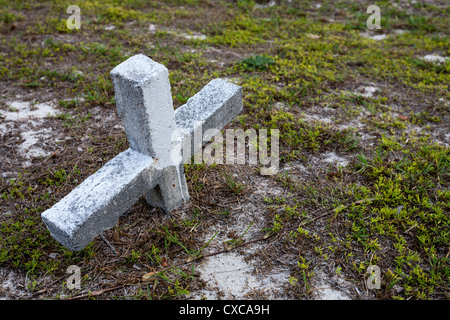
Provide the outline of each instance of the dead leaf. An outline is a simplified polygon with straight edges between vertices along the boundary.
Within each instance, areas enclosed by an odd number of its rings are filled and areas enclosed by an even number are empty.
[[[398,118],[399,119],[403,121],[408,121],[409,119],[409,117],[405,115],[399,115]]]
[[[305,35],[311,39],[318,39],[322,37],[320,35],[310,34],[309,33]]]
[[[231,250],[235,247],[235,243],[233,242],[229,242],[231,243],[224,242],[224,246],[226,251],[230,251]]]
[[[195,260],[199,259],[203,257],[202,255],[198,256],[192,255],[188,257],[185,261],[187,263],[189,263]]]
[[[272,236],[273,235],[272,231],[267,232],[264,236],[263,239],[266,239]]]
[[[359,204],[367,202],[375,201],[377,199],[374,197],[372,198],[370,198],[359,200],[353,203],[354,204]]]
[[[156,272],[150,272],[148,273],[143,275],[142,277],[142,281],[148,281],[155,280],[156,278],[155,276]]]
[[[166,267],[168,266],[167,258],[166,257],[162,257],[161,262],[161,266]]]

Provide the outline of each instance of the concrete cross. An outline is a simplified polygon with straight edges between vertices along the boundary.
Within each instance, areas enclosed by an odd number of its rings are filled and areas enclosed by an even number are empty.
[[[189,199],[189,195],[183,169],[183,160],[190,159],[191,154],[200,149],[205,142],[193,136],[202,136],[209,129],[220,130],[242,111],[242,91],[240,87],[221,79],[214,79],[183,105],[174,111],[173,106],[168,71],[164,66],[139,53],[112,69],[111,75],[114,86],[118,113],[124,125],[130,148],[118,155],[89,177],[51,208],[42,213],[42,218],[53,237],[70,250],[79,251],[104,231],[116,225],[118,218],[130,208],[143,195],[151,206],[162,208],[167,214]],[[181,149],[181,145],[190,147]]]

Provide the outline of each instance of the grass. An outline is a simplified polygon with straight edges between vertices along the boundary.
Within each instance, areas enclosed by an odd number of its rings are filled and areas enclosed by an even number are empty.
[[[269,69],[269,66],[274,65],[274,62],[272,58],[265,55],[257,55],[244,59],[239,65],[245,70],[252,71],[256,70],[265,71]]]
[[[70,139],[55,142],[50,156],[35,160],[30,168],[22,168],[22,156],[1,158],[2,172],[15,174],[1,178],[0,189],[0,226],[0,267],[28,274],[30,295],[44,288],[43,277],[63,278],[66,267],[75,263],[84,269],[83,288],[79,293],[53,286],[48,297],[73,296],[108,286],[95,278],[108,278],[123,286],[134,285],[133,299],[183,299],[195,288],[202,288],[195,262],[223,236],[220,226],[236,224],[242,205],[252,204],[264,222],[250,222],[234,234],[226,234],[226,241],[236,244],[258,232],[271,232],[270,247],[290,268],[285,290],[289,297],[309,299],[314,297],[316,280],[323,272],[347,279],[364,293],[368,266],[377,264],[381,271],[381,288],[354,298],[387,299],[449,299],[450,152],[443,142],[448,131],[450,60],[440,64],[423,61],[422,57],[428,54],[450,55],[448,9],[434,2],[412,4],[407,8],[400,3],[377,2],[381,9],[381,33],[389,35],[382,42],[360,36],[366,29],[368,2],[322,1],[319,9],[307,1],[284,2],[268,8],[256,8],[254,1],[214,2],[199,0],[179,0],[148,2],[137,0],[99,2],[88,0],[79,2],[82,18],[81,30],[68,30],[65,26],[65,3],[59,1],[36,3],[32,1],[11,2],[1,1],[0,84],[5,94],[0,98],[1,108],[17,96],[38,97],[45,93],[48,98],[59,102],[60,115],[46,118],[46,124]],[[173,221],[165,220],[141,200],[122,217],[117,226],[104,233],[118,251],[113,263],[107,247],[98,238],[81,252],[70,252],[54,241],[39,216],[110,159],[128,147],[124,132],[113,128],[103,117],[115,112],[114,90],[108,73],[113,67],[136,53],[143,53],[168,67],[175,107],[183,104],[212,78],[223,77],[236,80],[243,88],[244,111],[233,125],[244,129],[280,129],[281,173],[265,179],[269,190],[258,195],[258,169],[243,165],[230,166],[194,164],[184,166],[191,199],[182,213],[175,211]],[[2,154],[11,154],[19,142],[8,135],[2,135]],[[323,162],[323,156],[331,152],[349,161],[343,166]],[[372,97],[365,96],[357,89],[371,84],[379,89]],[[203,40],[183,38],[183,34],[200,33],[207,36]],[[155,272],[150,281],[135,282],[145,272]],[[108,291],[101,295],[110,298],[130,298]],[[265,254],[251,256],[272,265]],[[204,234],[212,229],[214,236],[204,239]],[[150,23],[156,26],[156,32],[149,31]],[[291,168],[305,168],[300,174]],[[282,194],[271,194],[279,188]]]

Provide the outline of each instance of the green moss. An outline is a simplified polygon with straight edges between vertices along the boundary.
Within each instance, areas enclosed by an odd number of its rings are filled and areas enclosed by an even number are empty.
[[[7,24],[17,21],[23,20],[24,18],[24,16],[23,15],[14,13],[7,10],[0,10],[0,23],[4,23]]]
[[[138,14],[135,10],[131,9],[125,9],[122,7],[118,7],[112,6],[107,8],[106,8],[102,14],[100,14],[100,18],[105,22],[108,22],[119,23],[125,20],[138,18]]]

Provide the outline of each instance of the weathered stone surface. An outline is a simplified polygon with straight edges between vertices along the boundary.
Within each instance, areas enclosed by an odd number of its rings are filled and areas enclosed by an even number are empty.
[[[138,151],[142,153],[158,159],[158,161],[169,161],[171,148],[171,136],[176,127],[174,115],[172,99],[168,74],[168,70],[162,65],[141,54],[130,58],[116,67],[111,72],[111,76],[114,86],[116,103],[119,116],[123,123],[131,149]]]
[[[186,104],[181,106],[175,110],[175,119],[177,127],[182,137],[183,144],[191,145],[191,153],[188,155],[183,155],[183,159],[187,159],[202,147],[203,143],[202,138],[205,132],[210,129],[215,129],[220,130],[227,124],[233,120],[243,110],[242,95],[242,89],[238,86],[226,81],[222,79],[214,79],[207,84],[202,90],[188,100]],[[194,142],[194,131],[196,138]]]
[[[186,143],[192,146],[192,153],[201,148],[206,141],[202,141],[203,132],[209,129],[221,129],[242,110],[242,93],[240,87],[220,79],[213,80],[185,104],[174,112],[167,68],[143,55],[138,55],[130,58],[112,70],[111,75],[115,90],[118,113],[123,123],[130,145],[129,149],[115,157],[93,175],[89,177],[59,202],[42,214],[42,218],[54,238],[71,250],[81,250],[98,235],[115,225],[119,217],[143,195],[150,205],[161,208],[167,213],[181,206],[183,202],[190,199],[183,170],[180,143]],[[201,140],[194,139],[196,130]]]
[[[42,214],[42,218],[53,237],[70,250],[81,250],[99,234],[115,225],[119,217],[143,195],[145,191],[150,189],[157,183],[160,172],[156,169],[154,160],[150,157],[128,148],[108,162],[94,174],[89,177],[73,190],[64,198]]]

